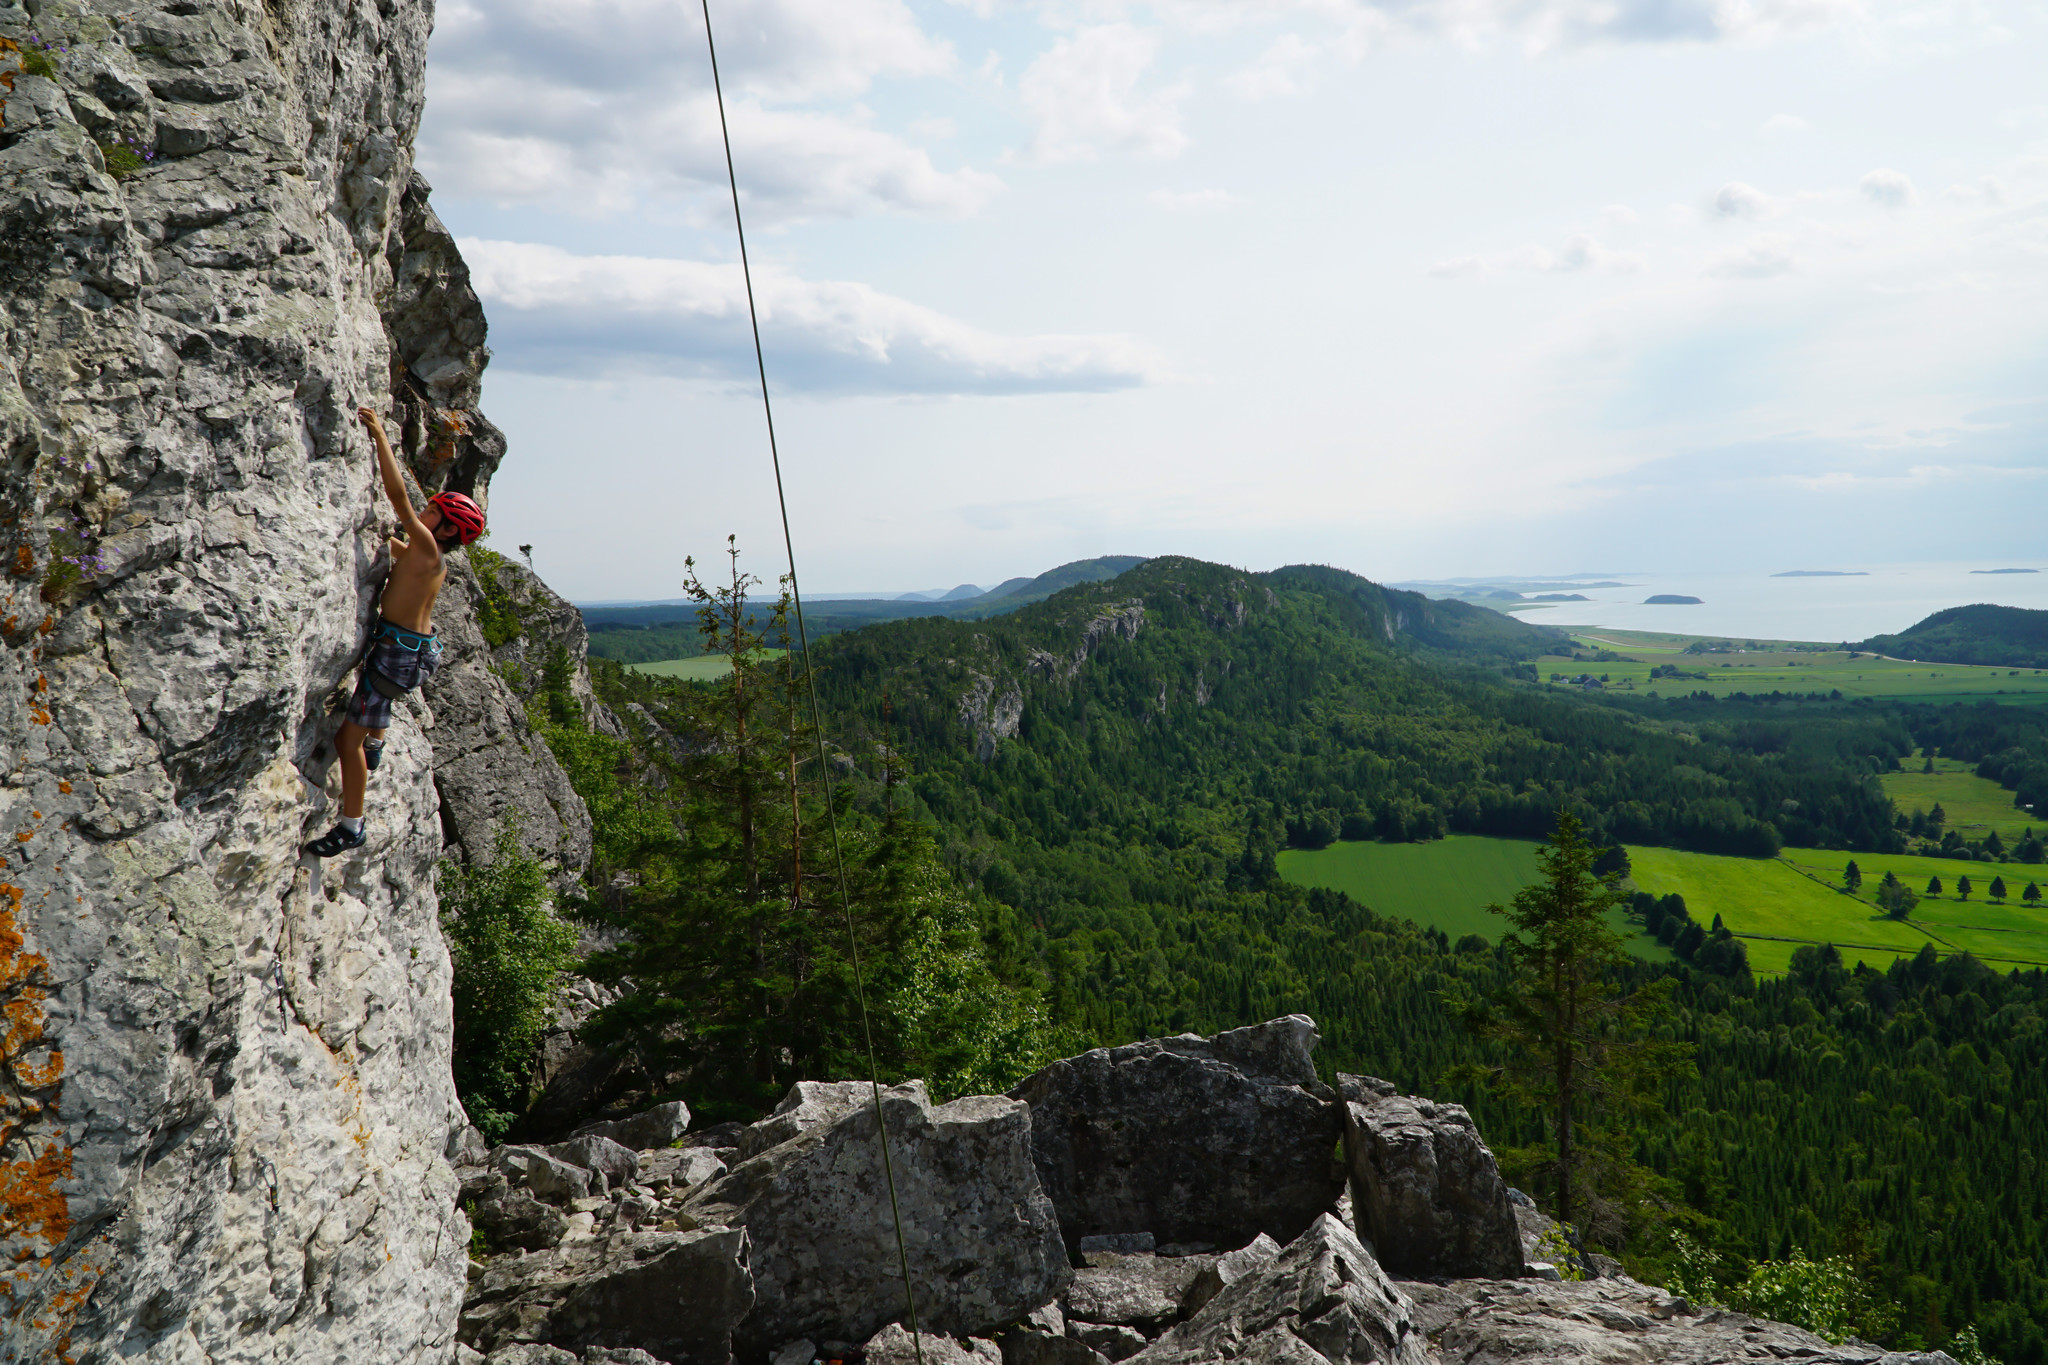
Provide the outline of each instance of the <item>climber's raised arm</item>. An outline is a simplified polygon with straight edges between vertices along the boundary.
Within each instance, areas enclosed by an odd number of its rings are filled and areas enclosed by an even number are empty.
[[[378,414],[366,405],[358,410],[359,419],[371,436],[383,485],[388,498],[403,527],[409,543],[416,545],[434,544],[435,536],[426,526],[413,506],[407,491],[393,451]]]

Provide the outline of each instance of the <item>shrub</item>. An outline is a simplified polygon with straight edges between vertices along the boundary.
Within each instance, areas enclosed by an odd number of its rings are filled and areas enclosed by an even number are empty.
[[[509,821],[499,829],[490,860],[470,865],[444,864],[441,885],[442,925],[452,956],[455,1039],[454,1073],[458,1092],[474,1124],[493,1142],[500,1140],[524,1107],[533,1058],[558,995],[562,978],[575,964],[576,929],[555,916],[545,868],[519,846],[516,827]]]

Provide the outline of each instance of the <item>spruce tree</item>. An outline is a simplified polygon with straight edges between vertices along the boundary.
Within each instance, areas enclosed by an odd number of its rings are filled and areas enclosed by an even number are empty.
[[[1617,873],[1601,879],[1591,871],[1600,851],[1587,841],[1578,817],[1561,811],[1550,842],[1538,851],[1541,880],[1517,893],[1511,905],[1486,907],[1511,925],[1500,944],[1511,970],[1505,986],[1461,1011],[1473,1033],[1504,1045],[1506,1058],[1498,1067],[1460,1069],[1465,1078],[1490,1082],[1507,1095],[1542,1112],[1550,1144],[1542,1169],[1554,1181],[1556,1217],[1568,1225],[1600,1215],[1595,1233],[1617,1245],[1626,1232],[1627,1211],[1612,1196],[1642,1187],[1643,1173],[1632,1159],[1620,1125],[1659,1113],[1665,1080],[1693,1073],[1690,1046],[1650,1038],[1650,1025],[1669,1010],[1670,978],[1628,993],[1615,980],[1629,962],[1622,934],[1609,923],[1608,913],[1626,901]]]
[[[1852,894],[1859,890],[1863,879],[1860,869],[1854,860],[1850,860],[1845,867],[1844,876],[1844,883],[1847,890]]]

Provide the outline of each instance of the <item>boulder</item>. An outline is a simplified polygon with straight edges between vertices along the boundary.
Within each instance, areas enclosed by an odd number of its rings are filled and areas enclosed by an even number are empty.
[[[560,1244],[569,1229],[569,1220],[561,1211],[536,1199],[524,1190],[506,1192],[497,1198],[476,1201],[472,1217],[473,1228],[483,1233],[486,1243],[494,1251],[513,1249],[536,1251]]]
[[[1345,1098],[1344,1137],[1358,1234],[1371,1242],[1379,1262],[1392,1273],[1419,1278],[1438,1276],[1512,1278],[1520,1273],[1524,1254],[1515,1209],[1493,1156],[1464,1107],[1383,1093],[1366,1078],[1339,1077]]]
[[[740,1331],[744,1351],[755,1357],[793,1339],[862,1341],[906,1311],[872,1101],[839,1106],[836,1118],[800,1085],[777,1118],[806,1111],[813,1116],[789,1136],[691,1193],[682,1209],[699,1224],[748,1228],[761,1304]],[[1024,1104],[994,1096],[972,1096],[933,1108],[919,1084],[885,1090],[883,1107],[920,1325],[938,1333],[968,1336],[1011,1324],[1057,1295],[1071,1276],[1052,1206],[1038,1186],[1030,1149],[1031,1112]]]
[[[1004,1365],[1105,1365],[1105,1358],[1083,1342],[1062,1333],[1054,1334],[1031,1328],[1019,1328],[1003,1334],[998,1339]]]
[[[726,1164],[708,1149],[697,1148],[651,1150],[640,1155],[639,1182],[652,1186],[667,1186],[683,1189],[691,1188],[723,1174],[728,1169]]]
[[[603,1137],[635,1151],[668,1147],[685,1134],[691,1117],[687,1107],[681,1100],[656,1106],[626,1118],[589,1124],[574,1130],[571,1139],[589,1136]]]
[[[637,1348],[607,1348],[593,1347],[586,1349],[582,1357],[581,1365],[670,1365]]]
[[[485,1359],[487,1365],[580,1365],[578,1357],[573,1353],[543,1344],[520,1343],[506,1346],[492,1352]]]
[[[734,1165],[818,1126],[829,1124],[863,1106],[873,1106],[874,1090],[867,1081],[820,1082],[804,1081],[796,1083],[775,1110],[768,1116],[737,1133]],[[929,1103],[923,1080],[915,1080],[883,1089],[883,1095],[907,1095]]]
[[[1147,1337],[1135,1329],[1124,1325],[1069,1322],[1069,1335],[1086,1345],[1111,1362],[1122,1361],[1144,1350],[1148,1344]]]
[[[863,1348],[867,1365],[919,1365],[919,1352],[921,1348],[923,1365],[1001,1365],[1002,1358],[999,1350],[992,1342],[972,1339],[966,1341],[920,1332],[914,1348],[911,1334],[900,1325],[892,1323],[873,1335]]]
[[[512,1185],[527,1187],[538,1197],[549,1202],[564,1203],[589,1196],[593,1176],[588,1169],[556,1158],[543,1149],[525,1146],[506,1146],[494,1150],[491,1155],[492,1163]]]
[[[1199,1312],[1131,1359],[1144,1365],[1211,1365],[1218,1361],[1304,1365],[1435,1365],[1409,1299],[1392,1283],[1346,1224],[1325,1213],[1275,1258],[1222,1290]]]
[[[1619,1365],[1623,1362],[1656,1362],[1660,1365],[1724,1365],[1732,1361],[1794,1359],[1805,1365],[1955,1365],[1941,1352],[1891,1352],[1864,1344],[1833,1345],[1802,1329],[1719,1309],[1699,1311],[1664,1291],[1623,1279],[1570,1282],[1473,1280],[1399,1285],[1413,1303],[1414,1322],[1435,1342],[1443,1365],[1507,1365],[1511,1362],[1542,1362],[1546,1365]]]
[[[458,1327],[461,1341],[496,1358],[496,1351],[512,1345],[549,1345],[578,1351],[591,1347],[643,1349],[666,1361],[687,1359],[690,1365],[724,1365],[731,1360],[731,1332],[754,1306],[754,1286],[748,1267],[748,1238],[745,1230],[719,1228],[685,1232],[614,1232],[607,1236],[573,1240],[531,1255],[499,1257],[473,1284]]]
[[[557,1160],[582,1168],[599,1178],[591,1182],[591,1193],[603,1193],[606,1187],[617,1189],[634,1182],[639,1172],[640,1159],[632,1149],[601,1135],[585,1135],[541,1149]]]
[[[1054,1204],[1069,1247],[1078,1251],[1081,1238],[1147,1229],[1161,1242],[1240,1246],[1262,1232],[1286,1243],[1298,1235],[1339,1196],[1344,1178],[1331,1159],[1343,1124],[1334,1096],[1317,1082],[1310,1054],[1317,1037],[1312,1020],[1295,1015],[1205,1038],[1190,1034],[1090,1052],[1054,1063],[1009,1092],[1031,1106],[1033,1150],[1040,1181]]]
[[[1246,1246],[1218,1257],[1203,1267],[1190,1283],[1182,1299],[1181,1308],[1183,1316],[1192,1316],[1224,1289],[1249,1273],[1278,1258],[1281,1247],[1263,1233]]]
[[[1089,1258],[1089,1264],[1075,1271],[1073,1279],[1060,1296],[1059,1305],[1067,1320],[1130,1326],[1151,1336],[1182,1317],[1182,1303],[1196,1277],[1215,1260],[1210,1257],[1161,1258],[1154,1256],[1118,1256],[1096,1253]]]

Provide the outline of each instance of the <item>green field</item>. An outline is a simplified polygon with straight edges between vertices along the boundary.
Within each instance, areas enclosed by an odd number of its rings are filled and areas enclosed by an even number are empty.
[[[1749,859],[1649,847],[1630,847],[1634,883],[1652,894],[1680,893],[1695,921],[1710,927],[1716,915],[1745,942],[1753,970],[1768,975],[1786,972],[1793,952],[1803,944],[1833,942],[1848,960],[1882,968],[1931,942],[1941,954],[1965,950],[2000,969],[2048,962],[2048,907],[2027,908],[2019,897],[2029,879],[2048,887],[2048,866],[1998,865],[1932,858],[1788,848],[1779,859]],[[1338,842],[1322,850],[1285,850],[1277,858],[1282,877],[1292,884],[1340,890],[1376,910],[1440,929],[1453,940],[1472,932],[1497,941],[1504,923],[1484,909],[1489,902],[1505,903],[1536,878],[1535,842],[1455,834],[1429,843]],[[1887,869],[1919,893],[1938,874],[1948,891],[1942,898],[1924,898],[1909,921],[1891,921],[1869,900]],[[1630,950],[1649,960],[1671,960],[1670,951],[1617,914],[1616,925],[1630,934]],[[1853,856],[1865,876],[1861,897],[1840,890],[1843,867]],[[1988,902],[1982,889],[2002,875],[2011,893],[2004,904]],[[1977,888],[1968,903],[1955,898],[1957,875],[1968,874]]]
[[[1655,848],[1630,848],[1634,879],[1639,887],[1654,894],[1681,893],[1693,918],[1708,925],[1718,913],[1729,930],[1746,939],[1752,968],[1763,973],[1783,973],[1801,943],[1833,942],[1848,959],[1880,968],[1932,941],[1938,952],[1967,951],[1998,967],[2048,963],[2048,909],[2026,908],[2018,898],[2028,880],[2048,881],[2048,868],[1972,863],[1944,859],[1787,848],[1778,860],[1746,859]],[[1907,922],[1886,919],[1871,900],[1885,872],[1890,870],[1918,894],[1938,874],[1949,892],[1940,899],[1924,898]],[[1853,857],[1864,877],[1860,897],[1841,890],[1843,868]],[[2003,905],[1987,902],[1982,889],[2002,874],[2011,894]],[[1967,903],[1954,897],[1956,875],[1968,874],[1978,888]]]
[[[2048,671],[1921,663],[1864,655],[1852,659],[1847,651],[1785,641],[1734,642],[1741,652],[1689,654],[1684,651],[1696,641],[1728,638],[1598,629],[1572,632],[1573,643],[1585,651],[1608,650],[1622,655],[1631,662],[1580,662],[1558,654],[1536,660],[1539,675],[1548,682],[1557,673],[1567,680],[1584,674],[1606,679],[1608,689],[1640,695],[1650,691],[1668,697],[1704,691],[1719,698],[1734,693],[1797,693],[1841,691],[1844,696],[1914,701],[1937,701],[1989,697],[2011,704],[2048,704]],[[1673,664],[1688,676],[1650,679],[1652,667]]]
[[[1456,834],[1440,840],[1421,843],[1339,842],[1320,850],[1284,850],[1276,858],[1282,878],[1297,885],[1342,890],[1379,913],[1402,917],[1440,929],[1454,941],[1466,934],[1479,934],[1492,941],[1500,938],[1505,922],[1485,909],[1490,902],[1508,903],[1517,891],[1537,880],[1536,842]],[[1649,960],[1671,960],[1671,952],[1617,912],[1615,925],[1630,935],[1629,950]]]
[[[1853,857],[1864,877],[1862,896],[1868,901],[1887,870],[1923,897],[1909,920],[1937,941],[1938,948],[1964,950],[2002,967],[2026,964],[2048,964],[2048,900],[2029,908],[2021,898],[2028,881],[2038,883],[2048,897],[2048,865],[1998,864],[1904,855],[1852,854],[1835,851],[1787,848],[1780,859],[1795,869],[1838,886],[1846,862]],[[2002,904],[1989,899],[1985,891],[1995,876],[2007,882],[2008,896]],[[1956,894],[1956,880],[1963,874],[1972,879],[1974,890],[1966,902]],[[1930,877],[1941,877],[1945,891],[1939,899],[1925,896]]]
[[[729,660],[723,655],[708,654],[684,659],[660,661],[625,665],[629,670],[655,676],[695,681],[711,681],[725,676],[730,670]],[[768,650],[770,655],[781,654],[780,650]]]
[[[1640,889],[1660,896],[1675,892],[1683,896],[1692,919],[1708,927],[1718,914],[1727,928],[1744,939],[1753,971],[1774,975],[1788,969],[1792,953],[1804,943],[1834,942],[1851,963],[1859,959],[1881,968],[1898,956],[1910,956],[1931,940],[1928,933],[1909,924],[1889,920],[1872,905],[1812,880],[1787,861],[1700,854],[1662,848],[1630,847],[1633,878]],[[1872,891],[1881,872],[1867,874]]]
[[[2032,812],[2014,807],[2012,791],[1974,773],[1974,765],[1937,757],[1933,774],[1920,772],[1921,759],[1905,760],[1906,771],[1880,775],[1881,783],[1900,813],[1910,813],[1913,809],[1930,810],[1937,802],[1943,807],[1948,829],[1956,829],[1970,842],[1978,842],[1994,829],[2009,846],[2019,841],[2027,829],[2039,823]]]

